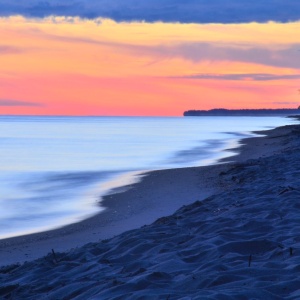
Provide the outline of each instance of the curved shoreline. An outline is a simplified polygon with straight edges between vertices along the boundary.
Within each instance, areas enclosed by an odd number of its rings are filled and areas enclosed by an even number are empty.
[[[20,265],[16,264],[0,268],[0,297],[11,299],[176,299],[242,299],[247,298],[264,299],[299,299],[300,294],[299,265],[300,233],[299,212],[300,183],[298,179],[300,172],[300,161],[298,152],[300,145],[300,125],[290,125],[263,132],[266,136],[246,139],[234,163],[223,164],[209,167],[192,168],[152,172],[130,190],[107,199],[107,203],[113,204],[108,211],[112,217],[123,217],[122,224],[136,219],[127,203],[142,204],[137,210],[141,209],[149,217],[149,213],[168,208],[171,201],[187,201],[192,200],[192,204],[184,205],[171,215],[159,218],[153,223],[134,230],[130,230],[109,239],[95,242],[61,253],[54,247],[58,246],[55,235],[44,242],[54,250],[40,259]],[[78,237],[89,234],[100,227],[90,225],[85,228],[82,223]],[[68,236],[74,240],[76,234],[72,231],[62,233],[61,242]],[[214,194],[200,202],[199,196],[203,191]],[[114,210],[120,205],[127,213],[127,217]],[[33,245],[39,246],[43,240],[36,242],[32,240]],[[12,245],[5,250],[14,250]],[[142,224],[146,224],[146,220],[141,218]],[[117,229],[123,231],[127,230],[123,227]]]
[[[0,240],[0,266],[7,265],[12,263],[30,261],[46,255],[53,249],[60,252],[83,246],[84,244],[110,238],[126,231],[150,224],[159,218],[171,214],[184,205],[188,205],[197,200],[202,200],[212,195],[218,194],[228,188],[221,184],[219,174],[226,172],[239,163],[248,159],[270,156],[276,152],[281,151],[284,147],[280,138],[274,139],[279,135],[285,134],[299,125],[289,125],[270,130],[257,132],[261,134],[266,134],[266,137],[252,137],[241,140],[244,145],[239,148],[241,153],[233,157],[235,162],[228,162],[232,157],[222,160],[228,164],[154,171],[146,173],[140,182],[131,185],[127,191],[110,195],[104,196],[101,205],[107,207],[105,211],[81,222],[69,225],[62,228],[44,232]]]
[[[194,202],[195,196],[199,201],[213,194],[216,190],[206,186],[207,183],[201,183],[198,176],[198,168],[187,168],[185,169],[175,169],[147,172],[140,182],[129,186],[126,191],[104,196],[101,202],[101,206],[106,208],[104,211],[88,219],[54,230],[0,240],[0,266],[18,262],[30,261],[43,256],[55,249],[55,251],[66,251],[72,248],[80,247],[87,243],[109,238],[129,230],[137,228],[152,223],[158,218],[172,213],[183,205],[189,204]],[[174,178],[181,181],[186,180],[190,181],[187,187],[192,191],[187,200],[181,184],[173,188]],[[203,167],[203,176],[207,176],[216,170],[224,170],[224,165],[220,166],[215,166]]]

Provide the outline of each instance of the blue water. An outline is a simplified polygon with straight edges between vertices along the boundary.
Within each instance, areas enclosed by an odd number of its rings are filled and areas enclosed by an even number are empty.
[[[52,229],[90,217],[104,209],[101,205],[101,197],[117,184],[125,184],[124,179],[138,171],[206,165],[216,163],[218,159],[235,154],[224,149],[236,147],[241,138],[253,135],[249,132],[295,123],[292,119],[277,117],[202,117],[175,118],[129,117],[36,117],[2,116],[0,120],[0,238],[15,236]]]

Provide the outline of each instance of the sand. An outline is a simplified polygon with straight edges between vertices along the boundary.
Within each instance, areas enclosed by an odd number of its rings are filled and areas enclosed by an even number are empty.
[[[101,206],[106,207],[106,211],[84,221],[54,230],[30,235],[7,239],[0,240],[0,266],[12,263],[29,261],[43,256],[53,249],[56,251],[66,251],[72,248],[79,247],[89,242],[94,242],[104,239],[110,238],[127,230],[134,229],[153,222],[158,218],[173,213],[183,205],[190,204],[197,200],[202,200],[208,196],[214,194],[216,190],[215,180],[218,179],[213,175],[223,170],[225,166],[215,166],[213,167],[204,167],[200,173],[198,168],[179,169],[150,172],[147,176],[143,177],[141,182],[127,187],[128,191],[106,196],[101,202]]]
[[[150,173],[128,191],[107,197],[104,201],[107,211],[103,214],[77,224],[53,231],[24,237],[2,240],[0,244],[0,260],[2,265],[11,264],[0,269],[0,298],[7,299],[263,299],[300,299],[299,261],[300,243],[300,180],[300,158],[298,154],[300,143],[300,125],[291,125],[264,132],[265,137],[244,139],[241,154],[234,158],[234,162],[215,166],[158,171]],[[28,262],[21,265],[15,262],[24,262],[25,258]]]

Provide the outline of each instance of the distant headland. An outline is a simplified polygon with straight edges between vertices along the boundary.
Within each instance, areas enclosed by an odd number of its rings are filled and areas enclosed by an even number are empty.
[[[290,109],[286,108],[276,109],[226,109],[222,108],[207,110],[191,110],[185,111],[183,115],[186,116],[281,116],[300,115],[300,107],[297,109]]]

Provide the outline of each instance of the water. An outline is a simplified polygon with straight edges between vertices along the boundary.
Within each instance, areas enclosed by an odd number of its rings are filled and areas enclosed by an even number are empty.
[[[252,135],[250,131],[272,128],[297,122],[291,119],[276,117],[200,117],[181,118],[107,117],[36,117],[2,116],[0,120],[0,155],[1,159],[0,170],[0,238],[16,236],[55,228],[87,218],[101,211],[101,197],[114,187],[125,183],[128,178],[133,178],[137,171],[214,164],[218,159],[234,154],[224,149],[236,147],[240,138]]]

